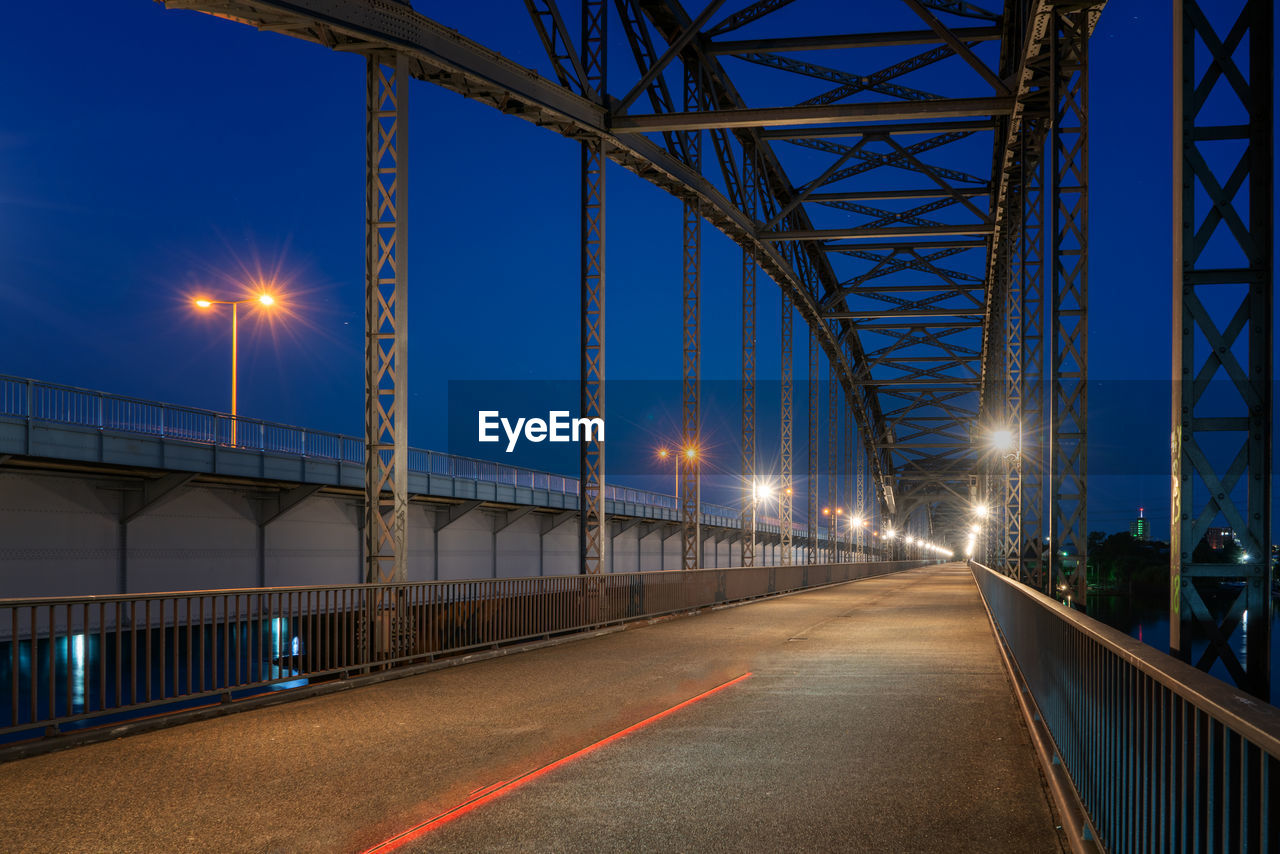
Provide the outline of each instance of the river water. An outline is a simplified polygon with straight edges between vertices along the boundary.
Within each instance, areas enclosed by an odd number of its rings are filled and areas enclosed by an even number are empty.
[[[1088,615],[1127,634],[1165,653],[1169,653],[1170,619],[1167,603],[1162,596],[1146,597],[1138,595],[1107,595],[1090,593]],[[1280,659],[1280,608],[1273,608],[1271,635],[1272,684],[1270,701],[1274,705],[1280,705],[1280,688],[1275,677],[1276,662]],[[1245,624],[1231,636],[1231,646],[1243,661],[1248,623],[1247,614]],[[1192,657],[1193,663],[1207,646],[1207,639],[1192,635]],[[1210,670],[1211,674],[1232,685],[1225,668],[1220,661],[1216,661]],[[1225,605],[1225,598],[1238,591],[1224,591],[1223,602],[1209,602],[1211,609],[1220,604]]]

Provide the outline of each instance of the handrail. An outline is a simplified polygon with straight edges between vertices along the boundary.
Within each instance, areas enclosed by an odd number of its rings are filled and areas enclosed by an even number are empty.
[[[1280,849],[1280,824],[1269,817],[1271,800],[1280,785],[1280,710],[984,566],[969,563],[988,610],[1030,692],[1101,842],[1110,851],[1231,850],[1272,851]]]
[[[177,405],[0,374],[0,415],[199,443],[364,465],[364,441],[357,437]],[[409,471],[549,490],[568,495],[578,495],[579,483],[575,477],[468,457],[415,448],[409,450]],[[674,496],[606,483],[606,499],[676,510],[679,504]],[[703,502],[702,513],[730,519],[740,517],[740,509]]]
[[[180,714],[196,705],[223,704],[268,691],[421,664],[441,657],[619,624],[624,622],[879,575],[922,565],[924,561],[901,561],[420,582],[182,591],[177,592],[0,600],[0,743],[146,713]]]

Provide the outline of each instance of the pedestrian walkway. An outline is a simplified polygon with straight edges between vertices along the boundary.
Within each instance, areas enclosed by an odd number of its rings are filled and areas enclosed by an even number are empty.
[[[1063,850],[1041,778],[973,580],[963,564],[946,564],[773,599],[329,695],[0,765],[1,833],[7,851],[564,851],[918,851],[1031,852]],[[610,737],[656,715],[662,716],[617,738]]]

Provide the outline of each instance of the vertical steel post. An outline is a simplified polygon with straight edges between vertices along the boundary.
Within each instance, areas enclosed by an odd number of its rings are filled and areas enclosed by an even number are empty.
[[[856,446],[856,515],[865,522],[866,504],[866,448],[862,442],[858,442]],[[866,527],[858,524],[856,531],[856,543],[857,561],[862,562],[867,560],[865,535]]]
[[[818,483],[819,403],[819,372],[818,368],[820,351],[818,340],[813,329],[809,326],[808,389],[807,494],[808,516],[807,523],[808,539],[806,563],[813,564],[818,563],[817,550],[819,518],[818,501],[819,492]]]
[[[784,290],[781,299],[781,375],[780,478],[779,513],[781,532],[781,564],[785,566],[792,564],[793,518],[793,361],[794,357],[793,326],[793,308],[789,297]]]
[[[1085,609],[1087,598],[1087,407],[1088,197],[1088,11],[1058,8],[1053,12],[1051,91],[1051,106],[1054,111],[1049,156],[1052,173],[1050,206],[1052,221],[1052,351],[1050,504],[1052,523],[1052,565],[1057,567],[1058,584],[1065,585],[1075,607]],[[1067,561],[1075,561],[1069,573]]]
[[[1023,365],[1021,397],[1023,409],[1019,455],[1023,488],[1021,561],[1027,572],[1032,586],[1044,593],[1051,592],[1052,576],[1045,566],[1045,539],[1049,529],[1046,523],[1046,490],[1045,449],[1048,432],[1045,403],[1045,302],[1044,298],[1045,262],[1044,192],[1045,158],[1043,154],[1044,131],[1041,127],[1024,134],[1023,213],[1019,238],[1020,243],[1023,335]]]
[[[855,500],[853,483],[855,462],[854,458],[856,453],[855,446],[856,421],[853,415],[853,398],[846,392],[844,396],[844,413],[845,417],[844,432],[844,457],[845,499],[851,506],[851,514],[856,517],[862,512],[861,501]],[[845,534],[849,547],[853,546],[853,530],[847,527]],[[847,557],[849,562],[856,562],[862,560],[862,556],[856,551]]]
[[[605,419],[605,256],[606,144],[603,138],[589,138],[581,143],[580,198],[581,219],[580,298],[580,417]],[[604,442],[592,434],[580,443],[579,534],[580,573],[587,575],[599,575],[606,565],[605,460]],[[606,78],[606,38],[607,6],[604,0],[583,0],[582,57],[589,97],[602,102]]]
[[[1020,135],[1019,152],[1019,168],[1015,174],[1015,183],[1010,187],[1007,207],[1009,222],[1002,241],[1005,247],[1005,288],[1004,417],[1003,428],[1011,433],[1012,448],[1005,452],[997,465],[1003,479],[1002,500],[1002,537],[997,571],[1030,585],[1031,579],[1021,559],[1022,539],[1022,486],[1020,453],[1023,429],[1023,354],[1024,350],[1023,297],[1022,217],[1025,205],[1022,172],[1026,167],[1025,125]]]
[[[366,80],[367,158],[365,364],[365,555],[365,580],[369,583],[405,582],[407,578],[406,538],[408,497],[407,394],[407,240],[408,74],[405,54],[367,57]]]
[[[839,421],[837,375],[834,363],[829,362],[827,421],[827,470],[826,474],[828,499],[831,514],[828,532],[827,562],[832,563],[838,562],[836,547],[840,513],[845,509],[838,501],[838,431]]]
[[[683,241],[682,309],[683,314],[682,363],[682,447],[680,455],[680,487],[683,569],[697,569],[701,562],[700,509],[700,472],[704,450],[700,441],[700,263],[701,223],[700,202],[689,198],[683,205],[682,235]],[[701,69],[696,61],[686,61],[684,73],[685,109],[691,111],[699,110],[701,103]],[[701,131],[690,131],[681,134],[689,166],[696,172],[701,168]]]
[[[752,253],[744,248],[742,259],[742,323],[741,460],[742,479],[745,501],[741,522],[742,532],[742,566],[753,566],[755,561],[756,489],[756,388],[756,264]],[[744,145],[742,153],[742,176],[741,183],[744,203],[743,212],[754,221],[758,202],[755,151],[750,145]]]
[[[1197,0],[1174,0],[1173,335],[1171,581],[1170,651],[1189,661],[1193,627],[1210,641],[1195,665],[1205,671],[1220,659],[1237,686],[1267,702],[1270,698],[1270,635],[1273,609],[1270,587],[1272,384],[1272,234],[1274,210],[1272,126],[1273,0],[1242,0],[1214,4],[1212,21]],[[1199,561],[1194,551],[1211,525],[1230,527],[1243,549],[1242,563],[1222,564]],[[1215,589],[1223,581],[1245,582],[1221,618],[1209,607],[1200,585]],[[1243,660],[1230,639],[1239,629],[1246,635]]]

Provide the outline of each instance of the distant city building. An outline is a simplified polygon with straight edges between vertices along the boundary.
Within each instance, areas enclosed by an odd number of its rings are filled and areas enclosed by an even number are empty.
[[[1206,532],[1205,537],[1205,541],[1211,551],[1220,551],[1237,542],[1233,529],[1224,527],[1225,528],[1209,528]]]
[[[1150,540],[1149,522],[1145,519],[1143,507],[1138,507],[1138,517],[1130,522],[1130,532],[1132,539],[1140,541],[1146,541]]]

